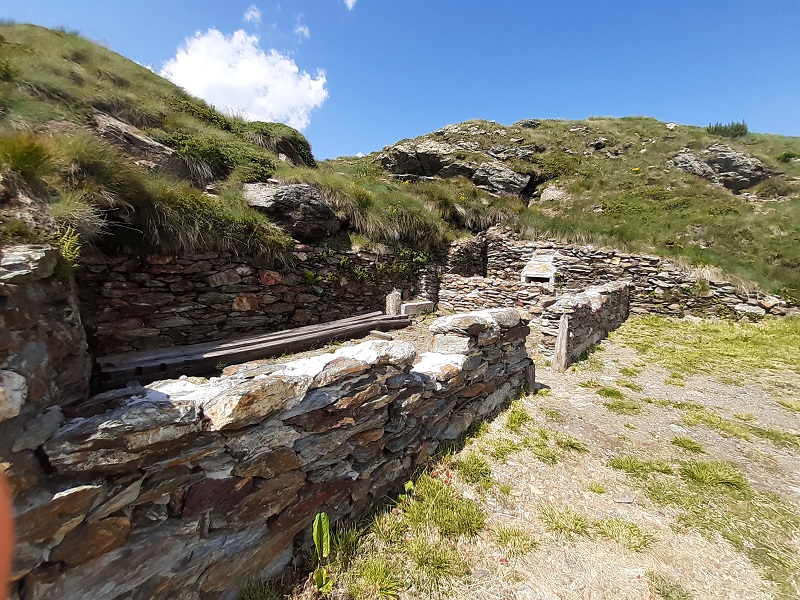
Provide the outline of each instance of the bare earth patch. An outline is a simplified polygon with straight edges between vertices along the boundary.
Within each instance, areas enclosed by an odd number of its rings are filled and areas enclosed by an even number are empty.
[[[471,576],[457,583],[451,597],[498,598],[636,598],[795,598],[799,596],[800,512],[800,416],[785,406],[792,390],[800,389],[800,376],[794,368],[775,368],[767,373],[738,372],[733,356],[728,371],[690,375],[671,371],[623,343],[626,324],[619,335],[603,342],[598,350],[563,374],[539,366],[536,379],[546,388],[521,400],[531,417],[516,433],[506,426],[507,415],[499,415],[480,436],[469,440],[455,459],[475,452],[492,457],[492,450],[516,441],[518,450],[491,460],[491,487],[455,483],[465,496],[475,500],[488,512],[487,527],[476,539],[461,540],[459,547],[472,566]],[[584,443],[589,452],[561,451],[554,465],[522,441],[543,427],[552,436],[565,433]],[[730,465],[746,486],[742,491],[715,480],[701,484],[691,478],[698,463],[704,468]],[[512,556],[498,541],[497,531],[508,527],[526,532],[537,545],[521,556]],[[644,471],[633,475],[608,465],[614,457],[632,457],[645,463]],[[624,401],[640,410],[618,411],[608,408],[610,398],[597,393],[605,389],[618,389]],[[705,512],[691,504],[696,499],[699,508],[707,501],[715,510]],[[586,525],[570,531],[576,519]]]

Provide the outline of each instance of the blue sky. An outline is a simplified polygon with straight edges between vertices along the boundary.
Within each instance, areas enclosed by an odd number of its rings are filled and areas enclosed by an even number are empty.
[[[505,124],[524,118],[583,118],[594,115],[618,116],[641,115],[696,125],[745,119],[752,131],[800,135],[800,0],[295,0],[270,1],[204,0],[3,0],[0,17],[76,31],[160,72],[166,66],[178,83],[218,105],[261,118],[266,116],[301,126],[320,158],[371,152],[406,137],[413,137],[468,118],[492,119]]]

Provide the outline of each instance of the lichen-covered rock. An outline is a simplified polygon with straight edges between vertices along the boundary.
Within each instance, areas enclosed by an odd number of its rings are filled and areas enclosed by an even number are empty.
[[[27,397],[27,384],[24,377],[10,370],[0,370],[0,421],[14,417],[18,415]]]

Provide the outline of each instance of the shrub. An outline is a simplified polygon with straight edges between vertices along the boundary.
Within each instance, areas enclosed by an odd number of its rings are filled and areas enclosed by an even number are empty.
[[[793,159],[800,159],[800,153],[792,151],[787,151],[781,153],[776,157],[778,161],[783,162],[789,162]]]
[[[734,121],[724,124],[720,122],[708,125],[706,129],[709,134],[732,138],[742,137],[750,133],[744,120],[740,121],[742,122]]]

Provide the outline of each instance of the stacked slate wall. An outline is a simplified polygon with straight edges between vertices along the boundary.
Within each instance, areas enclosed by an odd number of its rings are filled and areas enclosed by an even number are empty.
[[[486,277],[519,282],[521,271],[537,249],[556,249],[553,262],[556,269],[556,292],[560,294],[620,280],[631,281],[630,307],[632,313],[645,313],[681,316],[688,314],[699,316],[732,316],[738,314],[762,315],[767,314],[782,315],[797,311],[779,298],[762,293],[744,291],[734,284],[724,281],[707,281],[691,275],[668,260],[653,256],[625,253],[613,249],[561,244],[549,241],[532,241],[520,240],[503,229],[492,228],[485,235],[487,247]]]
[[[629,314],[629,295],[630,285],[626,282],[615,282],[599,286],[593,286],[579,293],[565,295],[544,309],[540,319],[540,334],[539,351],[543,356],[552,358],[553,367],[557,370],[563,371],[587,350],[625,322]]]
[[[0,457],[18,476],[13,478],[17,532],[13,592],[29,600],[111,600],[127,598],[189,599],[235,597],[237,588],[251,577],[266,577],[280,572],[290,560],[294,538],[306,528],[320,509],[337,519],[353,519],[402,482],[434,453],[441,441],[458,439],[474,420],[486,416],[533,383],[533,366],[524,349],[528,327],[515,310],[501,309],[441,318],[432,323],[433,351],[420,354],[407,342],[372,341],[302,360],[277,365],[258,362],[228,367],[222,377],[205,380],[187,378],[100,394],[76,406],[66,417],[25,444],[34,452],[19,464],[13,454]],[[36,418],[26,414],[10,439],[20,440]]]
[[[199,343],[325,322],[383,309],[386,295],[395,287],[406,290],[426,299],[435,294],[436,278],[418,276],[419,266],[404,255],[348,251],[335,251],[298,245],[291,254],[292,262],[284,266],[262,258],[218,252],[142,257],[93,253],[83,257],[84,266],[77,275],[82,312],[93,354],[100,356],[179,345]]]

